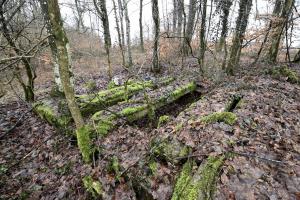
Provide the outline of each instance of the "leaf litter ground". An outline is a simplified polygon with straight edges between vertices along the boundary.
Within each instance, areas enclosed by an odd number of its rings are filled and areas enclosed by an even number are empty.
[[[172,117],[173,120],[157,129],[147,127],[123,125],[104,138],[100,138],[96,141],[100,154],[96,155],[92,165],[83,164],[75,141],[70,138],[59,133],[32,113],[26,114],[22,123],[0,140],[0,199],[86,199],[92,197],[83,188],[82,179],[85,175],[89,175],[103,183],[104,199],[135,199],[139,196],[136,187],[136,182],[143,186],[144,194],[156,199],[170,199],[177,176],[181,169],[182,163],[174,164],[155,158],[155,173],[151,164],[151,149],[150,142],[153,138],[160,137],[173,138],[192,148],[191,156],[195,159],[198,165],[211,155],[218,155],[229,152],[237,153],[225,161],[217,181],[215,199],[300,199],[300,87],[296,84],[291,84],[283,80],[276,80],[266,75],[251,74],[229,78],[178,115]],[[234,111],[238,118],[236,123],[232,126],[219,122],[208,124],[201,123],[199,119],[203,116],[224,110],[232,96],[237,94],[243,95],[243,99]],[[15,103],[1,105],[1,125],[2,133],[13,125],[26,110],[24,105]],[[107,169],[113,156],[117,156],[120,166],[120,178],[116,181],[116,174]]]

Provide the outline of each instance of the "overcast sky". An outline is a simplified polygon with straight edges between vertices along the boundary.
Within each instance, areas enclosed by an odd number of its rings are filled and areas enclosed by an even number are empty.
[[[268,0],[253,0],[252,10],[248,27],[248,33],[256,30],[259,26],[260,28],[264,27],[264,22],[261,20],[255,20],[255,13],[264,14],[271,13],[273,8],[273,4]],[[130,19],[131,23],[131,37],[136,39],[139,35],[139,0],[130,0],[128,4],[129,14]],[[144,0],[143,17],[144,33],[145,38],[152,33],[152,23],[151,4],[151,0]],[[59,0],[61,9],[62,15],[65,21],[69,25],[74,25],[74,15],[72,10],[68,4],[74,4],[74,0]],[[172,22],[171,15],[170,17],[173,8],[172,4],[173,0],[159,0],[160,18],[163,19],[164,16],[166,20],[167,11],[169,13],[170,23]],[[116,42],[117,38],[116,39],[117,33],[115,27],[115,23],[114,14],[112,8],[112,0],[107,0],[107,8],[109,16],[110,30],[114,44]],[[234,10],[229,17],[232,22],[230,27],[234,28],[235,19],[237,15],[238,7],[238,1],[235,1],[235,3],[232,7]],[[84,16],[84,22],[86,26],[90,27],[91,22],[94,23],[94,27],[97,27],[97,21],[94,15],[91,20],[87,12]],[[295,35],[295,44],[292,46],[300,46],[300,34],[298,30]],[[212,16],[212,30],[219,20],[218,16]],[[185,0],[186,9],[188,13],[188,7],[189,0]],[[210,5],[208,2],[208,12],[208,16],[210,11]],[[296,0],[296,5],[299,6],[300,0]],[[85,0],[88,2],[92,2],[92,0]],[[163,23],[161,23],[161,27],[163,27]],[[100,31],[102,28],[100,25]],[[300,26],[298,23],[297,26]],[[93,6],[91,3],[91,7]]]

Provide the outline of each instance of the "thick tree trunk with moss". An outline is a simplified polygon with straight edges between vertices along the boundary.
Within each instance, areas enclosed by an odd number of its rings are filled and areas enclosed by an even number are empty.
[[[102,23],[104,35],[105,48],[107,57],[108,67],[108,75],[111,80],[112,76],[112,73],[110,56],[111,40],[108,16],[106,6],[106,0],[93,0],[94,4],[95,7],[97,12],[100,17]]]
[[[52,32],[57,49],[57,55],[62,84],[65,95],[69,109],[76,126],[76,129],[78,145],[82,153],[83,157],[86,162],[90,161],[89,140],[89,131],[85,125],[80,111],[75,98],[74,89],[70,82],[70,76],[69,69],[71,65],[71,59],[69,43],[62,23],[60,11],[58,3],[58,0],[49,0],[43,3],[47,3],[48,13],[50,23]]]
[[[127,48],[127,66],[130,67],[133,65],[132,57],[131,46],[131,39],[130,26],[130,22],[128,10],[128,2],[130,1],[126,0],[123,0],[123,6],[125,15],[126,31]]]
[[[230,7],[232,6],[233,2],[233,0],[221,0],[218,4],[218,6],[222,13],[221,12],[221,17],[220,17],[222,25],[220,38],[217,45],[217,50],[218,52],[222,51],[227,36],[228,30],[228,19],[230,11]]]
[[[238,65],[240,59],[240,55],[243,41],[244,39],[246,28],[247,28],[248,20],[252,5],[252,0],[241,0],[239,4],[239,12],[236,23],[235,33],[233,37],[232,45],[230,49],[230,53],[229,60],[227,65],[226,72],[231,75],[233,75],[236,65]]]
[[[270,42],[271,42],[268,53],[267,57],[270,62],[276,62],[279,46],[282,40],[282,34],[285,27],[291,12],[294,4],[294,0],[276,0],[275,5],[273,12],[273,18],[270,23],[271,23],[271,27]]]
[[[158,4],[158,0],[152,0],[152,15],[154,26],[154,41],[153,48],[152,65],[152,71],[157,73],[158,72],[160,71],[159,52],[159,40],[160,28],[159,13]]]
[[[200,45],[199,50],[198,63],[201,71],[203,72],[204,68],[204,60],[206,48],[206,40],[205,36],[206,32],[206,14],[207,4],[207,0],[203,0],[202,2],[201,9],[202,16],[201,17],[201,21],[200,36]]]
[[[142,52],[144,52],[145,51],[144,46],[143,31],[143,26],[142,22],[143,16],[143,0],[140,0],[140,6],[139,21],[140,37],[140,47]]]

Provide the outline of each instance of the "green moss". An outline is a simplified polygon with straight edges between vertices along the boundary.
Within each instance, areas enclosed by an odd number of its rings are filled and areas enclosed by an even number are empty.
[[[201,118],[200,120],[201,122],[209,124],[209,123],[222,122],[223,122],[229,125],[233,125],[237,120],[237,115],[231,112],[216,112],[211,114],[210,114]]]
[[[205,199],[209,200],[212,199],[215,191],[216,177],[218,176],[221,166],[222,166],[225,159],[225,156],[221,156],[219,157],[209,157],[204,165],[199,167],[198,171],[194,176],[183,193],[184,199],[188,200]]]
[[[188,185],[192,178],[192,171],[194,164],[195,163],[191,160],[188,160],[183,166],[183,167],[178,178],[177,178],[175,186],[173,190],[172,200],[177,200],[184,199],[184,197],[182,195],[183,192]]]
[[[120,169],[120,165],[117,157],[115,156],[113,156],[110,162],[108,170],[111,172],[113,172],[115,174],[116,180],[120,181],[121,175]]]
[[[84,126],[76,130],[77,140],[78,146],[80,150],[84,161],[88,163],[92,160],[91,159],[92,152],[90,135],[91,129],[89,126]]]
[[[177,132],[181,130],[182,130],[183,126],[183,122],[181,122],[177,124],[176,123],[175,130]]]
[[[83,178],[83,182],[84,186],[88,192],[90,192],[95,198],[98,197],[102,196],[103,192],[102,184],[98,181],[94,181],[92,177],[90,176],[86,176]]]
[[[51,107],[44,104],[36,104],[32,106],[34,106],[34,110],[41,118],[45,120],[50,124],[60,128],[62,128],[66,127],[71,120],[71,117],[67,116],[62,116],[60,117],[56,115],[54,110]]]
[[[162,126],[161,125],[165,124],[166,123],[170,120],[170,116],[166,115],[162,115],[164,116],[160,116],[158,122],[158,128]]]
[[[114,126],[113,122],[107,119],[105,120],[100,120],[102,121],[98,123],[96,127],[96,129],[97,133],[103,136],[106,136],[110,130],[111,130],[115,127]]]
[[[113,80],[111,80],[108,84],[107,88],[110,89],[117,87],[118,87],[118,84],[117,86]]]
[[[267,72],[273,76],[273,77],[278,78],[282,77],[282,76],[287,78],[287,81],[293,83],[300,83],[300,78],[298,74],[294,71],[290,69],[286,66],[280,66],[282,67],[277,67],[272,69]]]
[[[156,138],[152,140],[151,143],[152,154],[156,157],[160,158],[160,159],[168,161],[174,164],[177,164],[178,162],[179,161],[175,158],[187,156],[190,152],[190,148],[187,146],[176,140],[170,141],[169,141],[166,139],[165,139]]]
[[[128,116],[136,113],[145,109],[147,107],[144,105],[140,106],[132,107],[128,107],[122,110],[121,113],[123,116]]]
[[[192,200],[203,199],[208,200],[212,199],[216,188],[215,186],[217,177],[218,177],[220,169],[224,162],[226,156],[221,156],[217,157],[209,157],[205,163],[200,166],[191,179],[191,173],[192,167],[189,161],[185,164],[181,173],[176,183],[173,194],[172,200]]]
[[[150,81],[146,81],[144,82],[135,82],[129,85],[125,86],[120,86],[107,90],[101,91],[96,94],[90,95],[81,95],[77,96],[77,99],[79,103],[82,112],[85,114],[92,112],[95,109],[101,109],[105,107],[106,106],[110,106],[122,101],[127,100],[133,95],[142,90],[145,88],[153,87],[155,85]]]
[[[155,160],[150,160],[149,164],[149,168],[152,175],[156,176],[157,174],[158,169],[158,165],[157,162],[153,161]]]
[[[196,83],[192,81],[193,82],[190,82],[182,87],[180,87],[171,93],[171,96],[176,99],[177,99],[182,96],[187,92],[194,91],[196,88]]]

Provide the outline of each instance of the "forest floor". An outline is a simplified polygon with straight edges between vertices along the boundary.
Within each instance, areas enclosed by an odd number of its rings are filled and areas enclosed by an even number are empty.
[[[146,199],[139,196],[140,189],[136,189],[136,181],[147,183],[142,187],[144,194],[154,199],[170,199],[177,178],[186,159],[193,158],[198,166],[210,156],[217,156],[230,152],[235,154],[225,160],[218,175],[215,190],[215,199],[300,199],[300,85],[289,83],[286,77],[275,78],[265,73],[266,67],[263,68],[243,68],[234,77],[227,77],[218,83],[214,83],[208,80],[199,80],[201,85],[201,97],[190,97],[194,102],[183,98],[168,107],[164,108],[159,114],[170,115],[171,120],[157,129],[154,124],[148,126],[148,120],[143,120],[135,124],[124,124],[99,141],[101,148],[101,153],[91,165],[84,164],[77,146],[76,140],[59,132],[45,122],[27,108],[22,102],[18,101],[2,104],[0,106],[0,199],[89,199],[93,196],[84,189],[82,178],[89,175],[103,184],[104,199]],[[187,146],[192,149],[188,157],[178,158],[179,162],[173,163],[163,159],[155,159],[155,165],[150,165],[151,141],[157,137],[171,138]],[[224,110],[234,95],[240,95],[242,99],[237,107],[232,112],[237,115],[237,120],[232,126],[222,122],[207,124],[200,123],[200,118],[211,113]],[[120,177],[116,178],[116,174],[107,169],[112,157],[117,158],[120,166]],[[108,82],[106,77],[93,77],[99,89],[103,89]],[[84,89],[79,86],[85,83],[78,79],[76,93],[85,93]],[[166,66],[162,76],[170,75],[170,70]],[[292,67],[300,75],[300,65]],[[10,127],[15,127],[12,131],[4,135]],[[146,77],[150,75],[145,72],[142,76]],[[190,69],[188,75],[193,74]],[[181,70],[177,73],[183,74]]]

